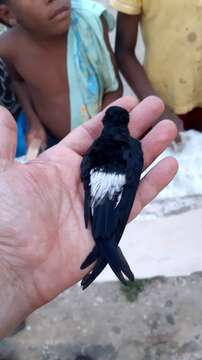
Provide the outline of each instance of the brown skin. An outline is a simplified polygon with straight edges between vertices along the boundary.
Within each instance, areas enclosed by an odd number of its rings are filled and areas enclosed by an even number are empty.
[[[143,67],[137,58],[134,52],[136,48],[137,42],[138,30],[138,26],[141,19],[139,15],[129,15],[121,13],[118,13],[117,22],[116,47],[115,56],[120,69],[127,81],[138,97],[141,100],[145,98],[150,95],[157,95],[151,84]],[[167,118],[172,120],[176,124],[178,131],[182,131],[184,129],[182,120],[166,105],[165,110],[159,119],[160,120]],[[181,138],[178,136],[176,139],[178,142]]]
[[[37,135],[45,141],[45,133],[41,124],[51,132],[57,138],[62,139],[70,130],[70,107],[68,77],[66,71],[66,39],[69,26],[71,9],[70,8],[70,0],[56,0],[52,1],[42,0],[8,0],[7,5],[0,5],[0,17],[10,24],[13,28],[9,30],[0,37],[0,57],[4,58],[9,66],[12,75],[15,80],[16,91],[26,113],[31,127],[29,135],[30,140]],[[103,95],[103,108],[122,95],[122,89],[112,50],[109,43],[107,26],[103,18],[102,20],[105,40],[111,54],[112,59],[119,82],[119,88],[117,91]],[[56,12],[64,7],[64,11],[56,16]]]

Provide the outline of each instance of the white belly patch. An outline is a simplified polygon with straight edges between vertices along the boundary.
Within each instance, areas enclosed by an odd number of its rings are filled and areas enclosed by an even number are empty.
[[[124,174],[111,173],[107,173],[101,170],[91,170],[90,177],[91,199],[91,208],[93,212],[95,206],[100,204],[105,197],[107,196],[109,200],[111,200],[116,196],[118,195],[118,199],[115,207],[118,205],[121,199],[123,188],[126,182],[126,178]]]

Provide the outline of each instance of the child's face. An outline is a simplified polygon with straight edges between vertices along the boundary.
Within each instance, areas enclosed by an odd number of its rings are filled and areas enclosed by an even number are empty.
[[[31,32],[36,33],[42,36],[59,35],[65,33],[68,29],[70,21],[71,7],[70,0],[8,0],[8,5],[10,9],[16,18],[16,22],[27,30]]]

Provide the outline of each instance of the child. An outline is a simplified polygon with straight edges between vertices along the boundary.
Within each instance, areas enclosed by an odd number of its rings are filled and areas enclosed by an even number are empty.
[[[121,70],[130,85],[140,99],[152,94],[158,94],[165,102],[167,106],[162,118],[168,118],[173,120],[176,124],[179,131],[185,129],[194,129],[202,131],[202,21],[202,1],[196,0],[183,0],[179,1],[173,0],[110,0],[113,7],[120,11],[118,15],[117,26],[116,51],[116,56]],[[141,27],[145,46],[145,53],[144,68],[139,62],[134,52],[136,45],[139,23]]]
[[[0,20],[13,27],[0,36],[0,56],[5,60],[14,81],[17,94],[29,121],[30,132],[34,131],[43,137],[43,128],[57,141],[65,136],[69,131],[91,117],[114,100],[121,96],[122,89],[108,37],[108,29],[113,28],[112,19],[102,5],[90,0],[71,0],[57,0],[53,1],[41,0],[0,0]]]

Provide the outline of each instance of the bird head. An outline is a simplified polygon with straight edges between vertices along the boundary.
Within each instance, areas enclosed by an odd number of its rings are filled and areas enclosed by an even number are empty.
[[[129,119],[129,115],[128,111],[121,107],[117,106],[113,106],[108,108],[103,119],[104,128],[109,126],[112,127],[122,127],[126,128],[128,127]]]

